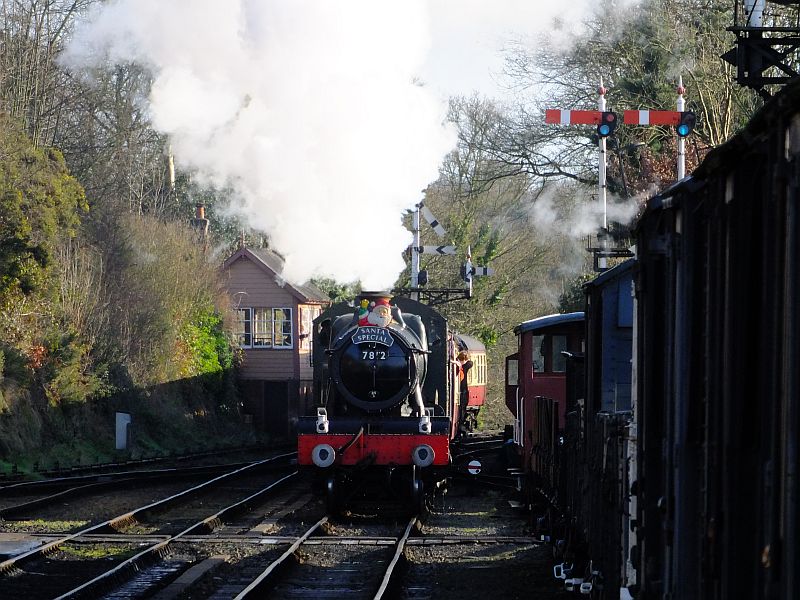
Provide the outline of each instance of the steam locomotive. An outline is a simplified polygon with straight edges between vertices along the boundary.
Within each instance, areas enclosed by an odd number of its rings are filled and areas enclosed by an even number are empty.
[[[399,297],[392,299],[387,293],[364,293],[356,299],[355,306],[344,303],[333,305],[316,319],[312,355],[314,369],[315,413],[298,419],[298,464],[314,469],[324,486],[330,512],[337,512],[358,494],[384,490],[394,497],[406,498],[416,510],[424,510],[425,490],[446,476],[451,460],[450,442],[472,426],[485,397],[485,347],[476,339],[449,331],[446,318],[431,307],[410,299]],[[460,351],[469,352],[473,367],[465,374],[456,359]],[[462,398],[460,378],[468,376],[468,398]]]

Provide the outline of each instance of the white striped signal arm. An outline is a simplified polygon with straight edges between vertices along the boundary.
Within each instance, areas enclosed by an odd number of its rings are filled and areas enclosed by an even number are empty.
[[[638,110],[627,110],[623,112],[623,123],[627,125],[636,125],[645,126],[652,125],[671,126],[678,125],[680,121],[681,113],[676,111]]]
[[[595,125],[600,124],[603,112],[596,110],[576,110],[554,109],[547,109],[545,112],[545,123],[549,124],[568,125]]]
[[[435,218],[431,211],[425,206],[424,202],[420,202],[419,207],[421,211],[423,217],[434,230],[438,236],[442,237],[446,235],[446,231],[439,221]]]
[[[416,251],[423,254],[456,255],[456,247],[454,246],[442,245],[444,246],[419,246],[415,248]]]

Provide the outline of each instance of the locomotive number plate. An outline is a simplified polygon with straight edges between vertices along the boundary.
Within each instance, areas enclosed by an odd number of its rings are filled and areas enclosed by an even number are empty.
[[[361,350],[362,360],[386,360],[388,356],[388,352],[381,350],[369,351]]]

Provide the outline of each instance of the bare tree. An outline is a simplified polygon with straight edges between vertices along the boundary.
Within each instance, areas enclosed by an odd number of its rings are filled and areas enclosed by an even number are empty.
[[[510,164],[538,178],[569,178],[585,183],[593,183],[595,167],[593,128],[546,126],[543,122],[543,108],[597,109],[597,88],[602,80],[608,89],[609,108],[620,112],[626,109],[649,109],[674,110],[677,83],[680,76],[688,88],[688,108],[699,115],[699,123],[692,141],[697,159],[709,148],[723,142],[744,124],[760,103],[755,94],[735,85],[731,67],[719,57],[734,45],[734,37],[726,31],[733,18],[730,3],[717,0],[645,0],[635,12],[622,13],[613,5],[602,5],[592,19],[585,23],[585,32],[567,50],[545,42],[534,48],[520,41],[509,46],[505,74],[519,91],[537,89],[536,99],[520,106],[505,135],[497,141],[494,150]],[[674,133],[666,128],[618,128],[616,136],[619,148],[645,144],[649,151],[645,161],[659,160],[661,156],[668,162]],[[626,164],[630,173],[641,172],[640,157]]]
[[[75,15],[97,0],[0,0],[0,100],[5,111],[23,122],[29,135],[36,145],[52,145],[59,122],[69,98],[64,95],[70,88],[66,85],[67,77],[55,60],[63,48]]]

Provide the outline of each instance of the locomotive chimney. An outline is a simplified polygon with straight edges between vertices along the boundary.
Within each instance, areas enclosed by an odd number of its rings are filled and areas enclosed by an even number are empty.
[[[361,290],[363,291],[357,296],[356,301],[359,302],[362,300],[367,300],[368,302],[372,302],[380,300],[386,300],[387,302],[391,301],[393,296],[390,292],[386,291],[365,291]]]

